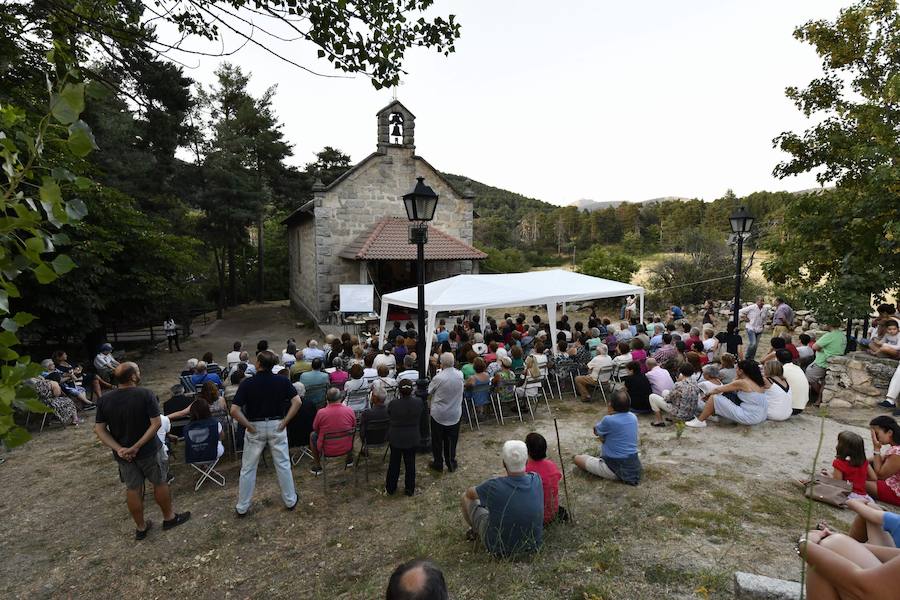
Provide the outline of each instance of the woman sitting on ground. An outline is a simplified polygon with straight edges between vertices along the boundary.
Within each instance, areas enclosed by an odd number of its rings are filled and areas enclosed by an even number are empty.
[[[878,480],[865,482],[869,495],[880,501],[900,506],[900,424],[890,416],[883,415],[875,418],[869,423],[875,452],[872,458],[872,465]],[[887,446],[886,451],[882,453],[882,446]]]
[[[765,392],[767,403],[767,419],[774,421],[786,421],[792,414],[792,398],[789,385],[784,377],[782,364],[778,360],[774,359],[764,363],[765,387]]]
[[[24,383],[33,388],[37,394],[39,401],[51,408],[56,417],[65,425],[78,425],[84,421],[77,416],[77,409],[73,401],[64,395],[61,388],[57,382],[42,378],[33,378]]]
[[[626,365],[626,374],[622,379],[629,396],[631,404],[631,411],[637,413],[647,413],[651,412],[650,399],[652,388],[649,379],[641,371],[641,367],[638,362],[633,360]]]
[[[810,567],[807,571],[806,590],[807,598],[819,600],[896,600],[898,596],[896,583],[900,575],[900,549],[861,543],[846,535],[832,532],[826,527],[809,532],[798,540],[797,550]]]
[[[714,414],[744,425],[754,425],[764,422],[767,416],[767,402],[765,392],[765,381],[757,363],[752,360],[743,360],[738,363],[736,373],[736,379],[730,384],[719,387],[706,394],[706,403],[704,409],[698,417],[686,423],[688,427],[702,428],[707,426],[706,420]],[[728,395],[734,393],[740,401],[740,404],[735,403]]]
[[[736,377],[735,362],[735,358],[732,354],[724,353],[720,358],[719,376],[723,384],[730,384]]]

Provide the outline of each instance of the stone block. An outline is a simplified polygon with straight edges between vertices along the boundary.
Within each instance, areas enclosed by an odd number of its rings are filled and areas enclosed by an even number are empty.
[[[735,572],[734,585],[735,598],[739,600],[798,600],[801,596],[801,586],[799,582],[788,581],[742,572]]]
[[[843,399],[839,399],[835,398],[837,399],[832,399],[827,403],[829,407],[836,408],[851,408],[854,406],[848,401]]]

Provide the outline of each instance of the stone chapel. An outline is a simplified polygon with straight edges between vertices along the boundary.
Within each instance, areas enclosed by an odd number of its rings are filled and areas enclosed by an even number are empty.
[[[339,293],[340,284],[374,284],[377,311],[381,295],[416,285],[415,246],[408,243],[408,221],[401,197],[410,191],[419,176],[440,196],[425,248],[426,282],[461,274],[477,273],[479,262],[487,255],[473,247],[474,194],[469,190],[458,190],[436,169],[415,152],[415,116],[399,101],[395,100],[377,113],[377,149],[328,186],[317,183],[313,188],[313,198],[296,209],[283,222],[288,228],[290,291],[291,304],[318,323],[327,320],[332,298]]]

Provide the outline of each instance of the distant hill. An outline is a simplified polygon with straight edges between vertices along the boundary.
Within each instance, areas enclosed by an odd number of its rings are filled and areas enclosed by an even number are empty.
[[[514,222],[518,222],[519,215],[535,212],[551,212],[559,207],[549,203],[513,192],[491,186],[456,174],[442,173],[460,191],[470,188],[475,194],[475,210],[481,218],[496,216],[508,217],[515,214]]]
[[[626,202],[624,201],[608,201],[600,202],[587,199],[580,199],[570,203],[568,206],[574,206],[580,210],[585,210],[592,212],[610,207],[615,208]],[[637,204],[648,205],[667,201],[680,200],[690,200],[689,198],[672,196],[662,197],[632,203]]]

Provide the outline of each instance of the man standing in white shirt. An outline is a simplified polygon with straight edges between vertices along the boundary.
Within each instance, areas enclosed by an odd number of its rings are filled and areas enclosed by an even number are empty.
[[[233,345],[233,350],[226,355],[226,359],[227,371],[230,373],[237,364],[241,362],[242,341],[235,341]]]
[[[745,353],[745,359],[751,360],[755,358],[755,354],[758,344],[758,340],[764,329],[769,313],[769,307],[765,305],[762,296],[758,296],[754,304],[752,304],[739,310],[739,320],[744,319],[748,321],[746,328],[748,336],[748,347]]]

